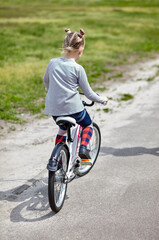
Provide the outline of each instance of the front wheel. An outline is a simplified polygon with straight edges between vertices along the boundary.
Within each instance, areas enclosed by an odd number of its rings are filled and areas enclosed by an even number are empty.
[[[93,134],[90,141],[88,146],[87,148],[89,151],[89,155],[90,153],[92,165],[88,165],[80,166],[77,172],[77,174],[79,177],[83,176],[89,172],[94,165],[98,156],[100,150],[101,142],[101,135],[100,130],[97,124],[95,123],[93,123]]]
[[[64,145],[60,150],[58,154],[58,156],[56,156],[58,163],[58,167],[56,172],[49,171],[48,182],[48,193],[49,203],[52,210],[56,213],[62,208],[65,198],[66,195],[67,185],[64,181],[65,179],[65,174],[67,170],[68,162],[68,158],[69,154],[67,149]]]

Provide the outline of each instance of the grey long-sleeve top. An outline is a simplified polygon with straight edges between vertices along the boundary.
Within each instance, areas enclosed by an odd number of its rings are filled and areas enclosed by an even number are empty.
[[[84,107],[78,91],[78,87],[80,87],[87,98],[93,101],[100,103],[104,103],[104,99],[96,94],[91,88],[88,82],[86,74],[84,68],[72,59],[68,59],[63,57],[58,57],[60,58],[55,58],[51,59],[46,69],[43,79],[45,86],[48,91],[47,92],[45,104],[45,114],[55,116],[68,115],[76,113],[82,111]]]

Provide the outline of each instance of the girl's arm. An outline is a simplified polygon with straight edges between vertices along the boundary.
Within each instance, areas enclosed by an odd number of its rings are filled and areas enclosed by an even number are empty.
[[[81,65],[80,68],[81,66],[79,73],[79,85],[83,92],[86,97],[92,101],[104,104],[105,103],[109,100],[108,99],[100,96],[95,93],[90,86],[87,79],[87,76],[83,67]]]

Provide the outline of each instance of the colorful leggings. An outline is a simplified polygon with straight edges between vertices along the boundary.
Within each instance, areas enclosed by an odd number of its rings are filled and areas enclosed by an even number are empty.
[[[81,141],[81,145],[87,147],[88,144],[91,138],[93,132],[93,128],[90,126],[92,123],[92,121],[86,109],[85,109],[81,112],[69,115],[66,116],[73,117],[75,119],[78,124],[82,126],[83,130],[82,129]],[[64,143],[66,140],[66,136],[60,135],[58,134],[56,138],[56,145],[59,142],[63,141]],[[64,131],[66,130],[66,127],[62,125],[60,125],[59,128]],[[56,118],[59,116],[53,116],[53,118],[56,122]]]

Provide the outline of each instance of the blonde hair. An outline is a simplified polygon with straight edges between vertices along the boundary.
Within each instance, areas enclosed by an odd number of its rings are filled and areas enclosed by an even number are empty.
[[[66,30],[65,28],[65,33],[66,31],[67,35],[64,40],[63,47],[64,45],[64,50],[67,51],[73,51],[78,50],[81,46],[84,47],[85,43],[84,33],[85,35],[85,33],[83,29],[82,30],[81,28],[79,33],[77,32],[71,32],[71,31],[68,27]]]

